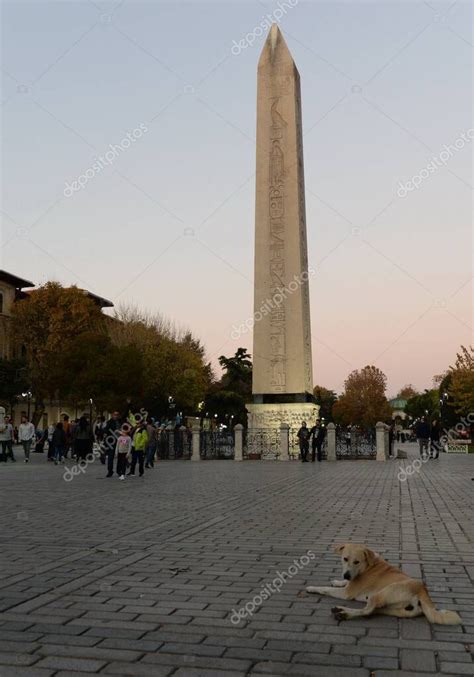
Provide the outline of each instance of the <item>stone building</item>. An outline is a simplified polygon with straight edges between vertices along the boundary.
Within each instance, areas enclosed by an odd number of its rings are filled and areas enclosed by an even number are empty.
[[[26,297],[25,289],[34,287],[34,283],[28,280],[24,279],[2,270],[0,270],[0,358],[7,359],[11,359],[22,356],[22,347],[15,344],[11,332],[11,316],[14,303]]]

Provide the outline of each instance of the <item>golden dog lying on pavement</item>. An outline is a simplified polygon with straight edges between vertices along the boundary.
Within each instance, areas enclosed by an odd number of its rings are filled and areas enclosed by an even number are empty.
[[[423,582],[411,578],[400,570],[391,565],[376,553],[362,545],[348,543],[337,546],[334,551],[341,555],[343,575],[343,580],[334,580],[331,587],[318,587],[310,586],[306,588],[306,592],[326,595],[340,599],[366,602],[366,607],[359,609],[338,606],[331,609],[337,620],[345,620],[367,616],[377,613],[405,618],[415,617],[424,614],[430,623],[452,625],[461,624],[461,618],[456,612],[436,609]]]

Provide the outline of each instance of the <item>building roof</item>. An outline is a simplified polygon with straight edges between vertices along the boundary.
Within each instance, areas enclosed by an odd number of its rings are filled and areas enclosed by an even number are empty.
[[[406,399],[399,398],[395,398],[391,400],[390,399],[389,404],[392,409],[400,410],[404,410],[407,403]]]
[[[97,295],[87,290],[82,289],[81,292],[82,291],[93,301],[101,308],[108,307],[114,307],[114,306],[113,302]]]
[[[0,281],[10,285],[17,289],[21,289],[25,287],[34,287],[35,285],[34,283],[28,280],[21,278],[1,269],[0,271]]]

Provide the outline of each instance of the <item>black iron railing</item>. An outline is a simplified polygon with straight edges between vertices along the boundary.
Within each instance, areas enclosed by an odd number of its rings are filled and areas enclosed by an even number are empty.
[[[221,431],[210,431],[202,430],[200,433],[200,452],[201,458],[205,460],[210,459],[233,459],[235,451],[235,432],[229,429],[225,429]]]
[[[188,429],[175,429],[167,430],[162,430],[157,433],[157,457],[163,460],[190,459],[192,453],[192,432]]]
[[[350,428],[336,427],[336,459],[372,459],[376,457],[376,438],[375,429]]]
[[[280,455],[280,430],[276,428],[274,429],[255,428],[249,429],[243,431],[243,455],[244,459],[264,459],[269,460],[274,459],[278,459]]]

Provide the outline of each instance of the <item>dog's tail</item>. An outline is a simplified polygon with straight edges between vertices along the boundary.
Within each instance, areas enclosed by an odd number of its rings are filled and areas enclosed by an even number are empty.
[[[423,586],[418,593],[418,597],[420,601],[422,610],[424,614],[430,623],[450,625],[457,625],[463,623],[460,617],[456,612],[447,610],[437,610],[434,605],[425,587]]]

